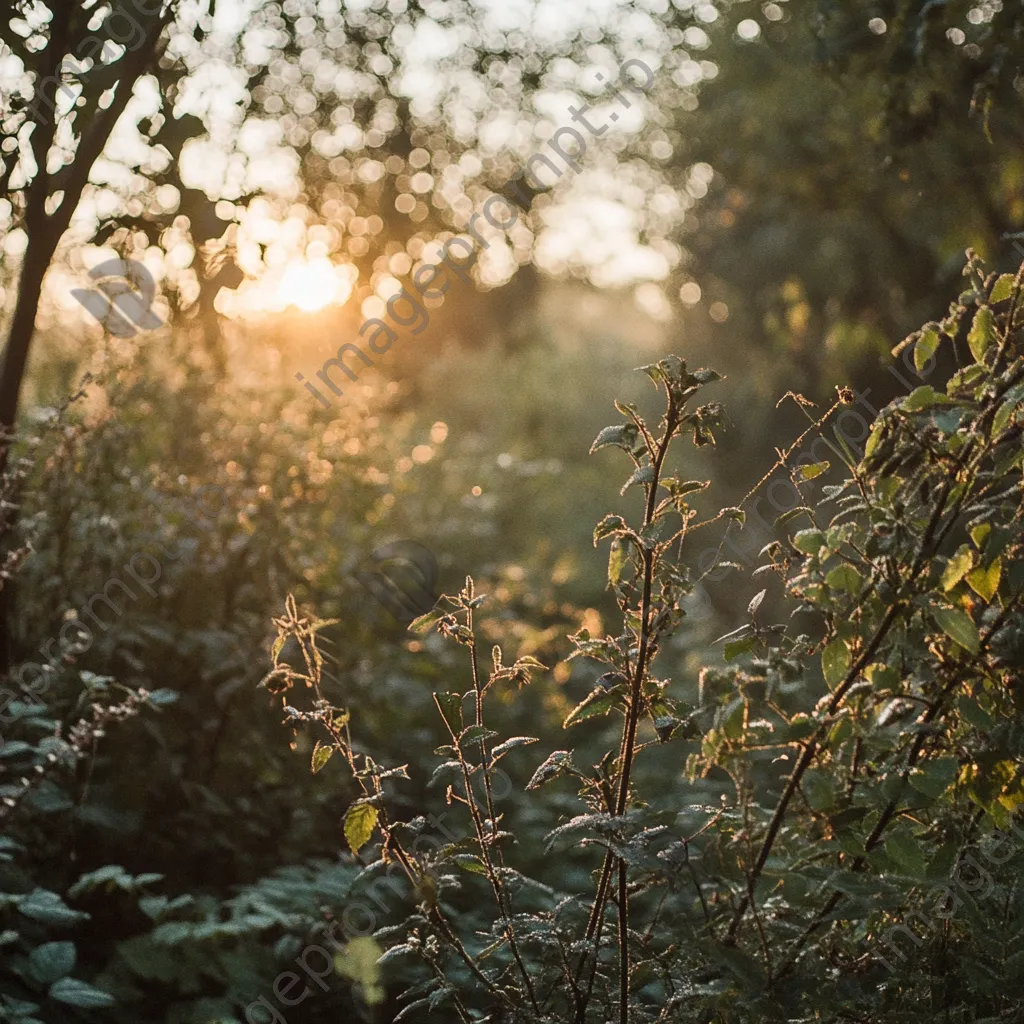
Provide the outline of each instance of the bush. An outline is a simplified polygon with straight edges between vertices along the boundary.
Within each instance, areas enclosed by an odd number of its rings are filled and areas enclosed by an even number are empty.
[[[393,1019],[426,1020],[431,1010],[463,1020],[600,1021],[925,1020],[941,1007],[948,1021],[1019,1019],[1024,1003],[1019,964],[1024,952],[1024,906],[1013,878],[1024,861],[1017,810],[1024,801],[1021,482],[1024,381],[1021,293],[1024,275],[988,275],[971,255],[967,289],[944,318],[907,339],[920,370],[945,346],[962,365],[942,391],[921,385],[878,413],[861,455],[835,433],[844,466],[794,459],[795,444],[777,462],[801,502],[780,517],[755,575],[780,581],[753,596],[744,625],[723,637],[725,664],[705,665],[694,681],[674,640],[697,588],[714,568],[695,571],[697,543],[718,528],[717,551],[745,522],[749,500],[700,518],[694,505],[705,485],[670,471],[671,443],[687,434],[699,446],[713,444],[723,409],[693,402],[718,374],[688,369],[675,355],[643,368],[664,396],[665,410],[655,430],[634,405],[617,405],[623,420],[601,431],[591,451],[620,447],[633,465],[624,487],[645,495],[639,523],[608,514],[594,530],[594,543],[611,542],[607,579],[623,618],[616,636],[575,632],[571,657],[593,664],[593,690],[564,718],[585,740],[541,757],[513,802],[505,767],[524,764],[537,737],[504,734],[497,723],[543,666],[533,657],[509,657],[499,644],[485,657],[476,618],[486,599],[471,580],[414,625],[466,648],[468,685],[433,694],[444,738],[434,776],[468,827],[462,836],[436,812],[401,821],[392,808],[407,766],[386,767],[358,745],[359,707],[341,708],[329,698],[318,637],[330,623],[303,615],[289,598],[265,686],[281,696],[290,729],[315,729],[314,774],[340,760],[359,791],[343,819],[346,841],[363,869],[354,886],[387,914],[379,885],[412,895],[414,907],[402,921],[381,927],[365,900],[348,899],[326,931],[347,961],[373,932],[385,974],[402,983],[407,1007]],[[375,973],[351,970],[370,1004],[381,998]],[[818,433],[854,396],[846,391],[812,426]],[[611,745],[601,725],[609,718],[621,724]],[[663,769],[685,763],[687,785]],[[289,638],[303,657],[281,659]],[[565,788],[575,789],[574,808],[566,813]]]

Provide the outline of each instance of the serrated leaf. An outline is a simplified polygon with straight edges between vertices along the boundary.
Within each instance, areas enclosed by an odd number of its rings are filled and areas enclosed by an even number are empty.
[[[374,831],[378,816],[377,808],[365,803],[357,803],[349,807],[344,820],[344,832],[346,840],[353,854],[358,854],[359,850],[370,840]]]
[[[498,734],[486,728],[485,726],[473,724],[464,729],[458,736],[458,740],[460,744],[484,740],[495,737]]]
[[[843,680],[848,672],[851,664],[851,654],[845,642],[839,638],[832,640],[822,651],[822,669],[825,680],[829,687],[833,688]]]
[[[980,650],[980,635],[977,627],[969,615],[963,609],[948,607],[934,607],[931,612],[932,616],[942,631],[960,646],[972,653],[977,654]]]
[[[593,454],[602,448],[610,446],[618,446],[628,451],[632,450],[636,443],[638,432],[636,425],[631,423],[607,426],[600,431],[589,450],[589,454]]]
[[[996,558],[987,568],[979,567],[967,574],[966,581],[973,591],[986,602],[991,601],[998,590],[1002,572],[1002,558]]]
[[[509,739],[494,747],[491,753],[492,760],[495,760],[512,749],[538,742],[538,738],[523,736],[517,736]]]
[[[940,337],[937,331],[933,329],[925,329],[921,334],[914,348],[914,365],[919,372],[931,361],[938,347]]]
[[[984,363],[985,357],[992,342],[995,338],[994,316],[991,309],[987,306],[982,306],[976,314],[968,335],[968,346],[977,363]]]
[[[636,469],[620,490],[620,494],[624,495],[629,488],[637,484],[649,484],[653,482],[655,478],[655,470],[652,464],[646,464]]]
[[[962,545],[953,556],[951,556],[946,565],[941,578],[941,585],[944,592],[952,590],[972,569],[974,562],[974,556],[968,545]]]
[[[581,722],[596,716],[608,713],[615,705],[621,689],[617,688],[608,691],[600,687],[594,689],[587,697],[570,712],[563,722],[563,728],[569,728]]]
[[[593,541],[595,548],[599,540],[616,532],[628,529],[626,522],[621,516],[613,514],[609,514],[604,516],[601,520],[595,527],[593,535]]]
[[[330,759],[334,752],[334,747],[317,741],[312,754],[311,761],[312,774],[318,773],[326,764]]]
[[[571,753],[563,750],[556,750],[537,768],[526,787],[527,790],[533,790],[558,777],[574,772]]]

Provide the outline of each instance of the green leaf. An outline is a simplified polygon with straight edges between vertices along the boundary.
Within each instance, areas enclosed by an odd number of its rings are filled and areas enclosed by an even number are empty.
[[[844,590],[852,596],[857,594],[862,584],[862,576],[856,568],[846,563],[833,569],[826,575],[826,583],[835,590]]]
[[[938,332],[933,329],[927,329],[922,332],[914,348],[914,365],[919,372],[926,366],[933,357],[937,349],[940,338]]]
[[[986,602],[990,602],[998,590],[1002,572],[1002,558],[996,558],[987,568],[979,567],[967,574],[966,581],[973,591]]]
[[[93,1008],[106,1008],[115,1004],[115,999],[109,993],[78,980],[71,978],[62,978],[51,986],[49,990],[49,997],[64,1004],[84,1009]]]
[[[575,769],[570,752],[562,750],[556,750],[537,768],[526,787],[527,790],[533,790],[562,775],[575,773]]]
[[[330,759],[334,752],[334,747],[317,741],[312,754],[311,763],[312,773],[316,774],[323,768]]]
[[[482,860],[477,856],[469,853],[460,853],[454,855],[451,859],[459,868],[470,873],[481,875],[487,875],[486,867]]]
[[[366,803],[356,803],[349,807],[344,820],[344,831],[345,837],[353,854],[358,854],[359,850],[369,841],[375,828],[378,816],[378,809]]]
[[[604,516],[594,529],[593,538],[593,542],[595,547],[600,540],[607,536],[616,532],[628,529],[626,522],[620,515],[609,514]]]
[[[815,769],[807,772],[801,784],[801,789],[810,807],[815,811],[827,811],[835,805],[835,795],[832,783],[828,776],[823,772]]]
[[[843,680],[848,672],[851,664],[851,655],[849,649],[843,640],[837,638],[830,642],[824,649],[822,653],[822,667],[824,678],[829,687],[833,688]]]
[[[955,781],[959,771],[959,763],[957,758],[951,757],[935,758],[926,762],[911,774],[909,778],[911,786],[930,798],[936,799],[942,795]]]
[[[499,735],[483,726],[474,724],[469,726],[460,733],[458,737],[459,745],[471,742],[477,742],[495,737]]]
[[[992,303],[1003,301],[1011,297],[1015,278],[1013,274],[1006,273],[1000,276],[994,285],[988,300]]]
[[[597,436],[590,449],[589,454],[593,454],[602,448],[610,446],[617,446],[629,451],[633,449],[636,443],[638,432],[636,425],[631,423],[609,426],[602,429]]]
[[[432,610],[414,619],[408,626],[408,630],[417,633],[425,633],[439,621],[442,616],[441,612]]]
[[[817,554],[822,545],[825,543],[825,535],[821,530],[815,529],[806,529],[797,532],[792,539],[792,543],[795,548],[805,554],[812,555]]]
[[[813,514],[811,508],[806,506],[798,506],[781,514],[775,521],[774,525],[779,526],[803,514]]]
[[[922,878],[925,873],[925,860],[919,843],[911,836],[907,830],[898,830],[888,837],[884,845],[886,854],[911,878]]]
[[[539,741],[536,737],[518,736],[509,739],[494,747],[491,752],[492,760],[495,760],[510,750],[520,746],[528,745]]]
[[[59,925],[70,925],[86,919],[91,915],[69,908],[56,893],[37,888],[19,900],[17,909],[25,916],[46,924]]]
[[[811,480],[826,472],[830,467],[829,461],[822,461],[817,463],[801,466],[799,469],[800,474],[804,480]]]
[[[971,539],[979,550],[983,547],[985,541],[991,531],[991,523],[981,523],[970,530]]]
[[[756,643],[756,638],[753,634],[745,637],[725,643],[723,650],[724,657],[727,662],[730,662],[742,654],[752,650]]]
[[[74,968],[76,960],[76,951],[74,943],[67,941],[48,942],[34,948],[29,955],[30,968],[34,978],[42,984],[50,984],[71,973]]]
[[[945,395],[937,392],[930,386],[926,386],[915,388],[902,402],[900,407],[903,412],[919,412],[939,404],[948,404],[951,400]]]
[[[620,494],[624,495],[629,488],[637,484],[649,484],[653,482],[655,478],[655,470],[652,464],[647,464],[637,468],[620,490]]]
[[[453,735],[458,735],[462,729],[462,699],[459,694],[447,692],[449,693],[434,693],[434,699],[443,718]]]
[[[627,546],[618,538],[614,538],[610,546],[609,558],[607,572],[608,585],[614,588],[618,584],[627,562]]]
[[[948,561],[941,577],[941,584],[943,591],[947,592],[953,589],[972,569],[974,562],[974,556],[968,545],[962,545]]]
[[[616,687],[610,690],[599,687],[593,690],[585,699],[570,712],[563,722],[563,728],[569,728],[581,722],[597,716],[608,713],[615,705],[621,692],[621,687]]]
[[[968,346],[977,363],[984,363],[985,357],[995,337],[994,318],[992,311],[988,306],[982,306],[976,314],[968,336]]]
[[[934,607],[931,612],[932,616],[942,631],[960,646],[974,654],[980,652],[980,635],[976,625],[968,614],[962,609],[950,607]]]

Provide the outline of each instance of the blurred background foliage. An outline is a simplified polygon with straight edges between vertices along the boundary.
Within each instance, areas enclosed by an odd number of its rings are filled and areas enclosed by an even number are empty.
[[[356,867],[343,850],[339,816],[352,796],[329,770],[314,780],[283,739],[278,713],[255,685],[266,671],[270,619],[288,594],[341,623],[328,634],[338,701],[359,709],[361,741],[385,762],[433,765],[432,689],[457,668],[449,651],[411,636],[370,600],[351,575],[378,544],[414,537],[437,553],[443,590],[458,589],[468,571],[490,595],[482,633],[551,666],[580,624],[597,633],[614,609],[590,532],[602,513],[634,507],[587,446],[608,419],[612,400],[651,401],[629,370],[669,350],[725,373],[726,428],[716,450],[688,452],[685,477],[713,478],[717,504],[735,504],[805,424],[794,404],[774,405],[788,388],[827,404],[837,383],[872,389],[874,405],[904,389],[887,368],[890,347],[957,297],[964,248],[973,245],[995,271],[1017,265],[1012,235],[1024,231],[1024,9],[1006,0],[715,2],[648,0],[602,4],[300,0],[171,3],[9,1],[0,5],[0,295],[9,347],[27,322],[30,352],[8,497],[20,510],[7,546],[32,552],[3,590],[11,664],[27,663],[137,551],[180,544],[181,557],[162,557],[157,594],[126,603],[86,653],[66,655],[44,702],[5,727],[0,779],[9,807],[0,844],[0,1020],[235,1021],[344,897]],[[493,232],[471,276],[429,307],[429,327],[401,339],[327,411],[293,379],[314,373],[492,193],[501,191],[582,102],[609,131],[589,140],[582,171],[531,195],[508,234]],[[125,340],[101,331],[69,295],[94,265],[114,254],[145,262],[157,278],[162,328]],[[757,585],[732,573],[693,614],[662,670],[693,690],[711,638],[736,624]],[[564,667],[508,705],[509,729],[558,740],[560,721],[592,683]],[[125,700],[121,686],[155,694],[74,754],[54,746],[53,732]],[[368,1006],[345,979],[288,1014],[309,1023],[347,1014],[389,1021],[393,1005]],[[655,82],[626,109],[601,85],[629,57],[647,62]],[[223,487],[228,505],[200,529],[173,509],[207,483]],[[63,84],[53,117],[40,116],[36,91],[56,69]],[[121,110],[94,159],[86,146],[114,101]],[[94,39],[114,40],[97,60],[63,61]],[[682,764],[661,759],[664,786],[683,786]],[[408,788],[408,811],[443,796]],[[151,43],[123,42],[127,15]]]

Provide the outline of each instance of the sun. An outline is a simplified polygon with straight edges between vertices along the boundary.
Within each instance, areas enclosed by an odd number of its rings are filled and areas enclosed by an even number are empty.
[[[351,284],[343,269],[335,265],[325,257],[311,260],[298,260],[288,263],[283,269],[273,292],[272,306],[283,309],[291,305],[307,312],[319,310],[330,304],[343,304],[351,293]]]

